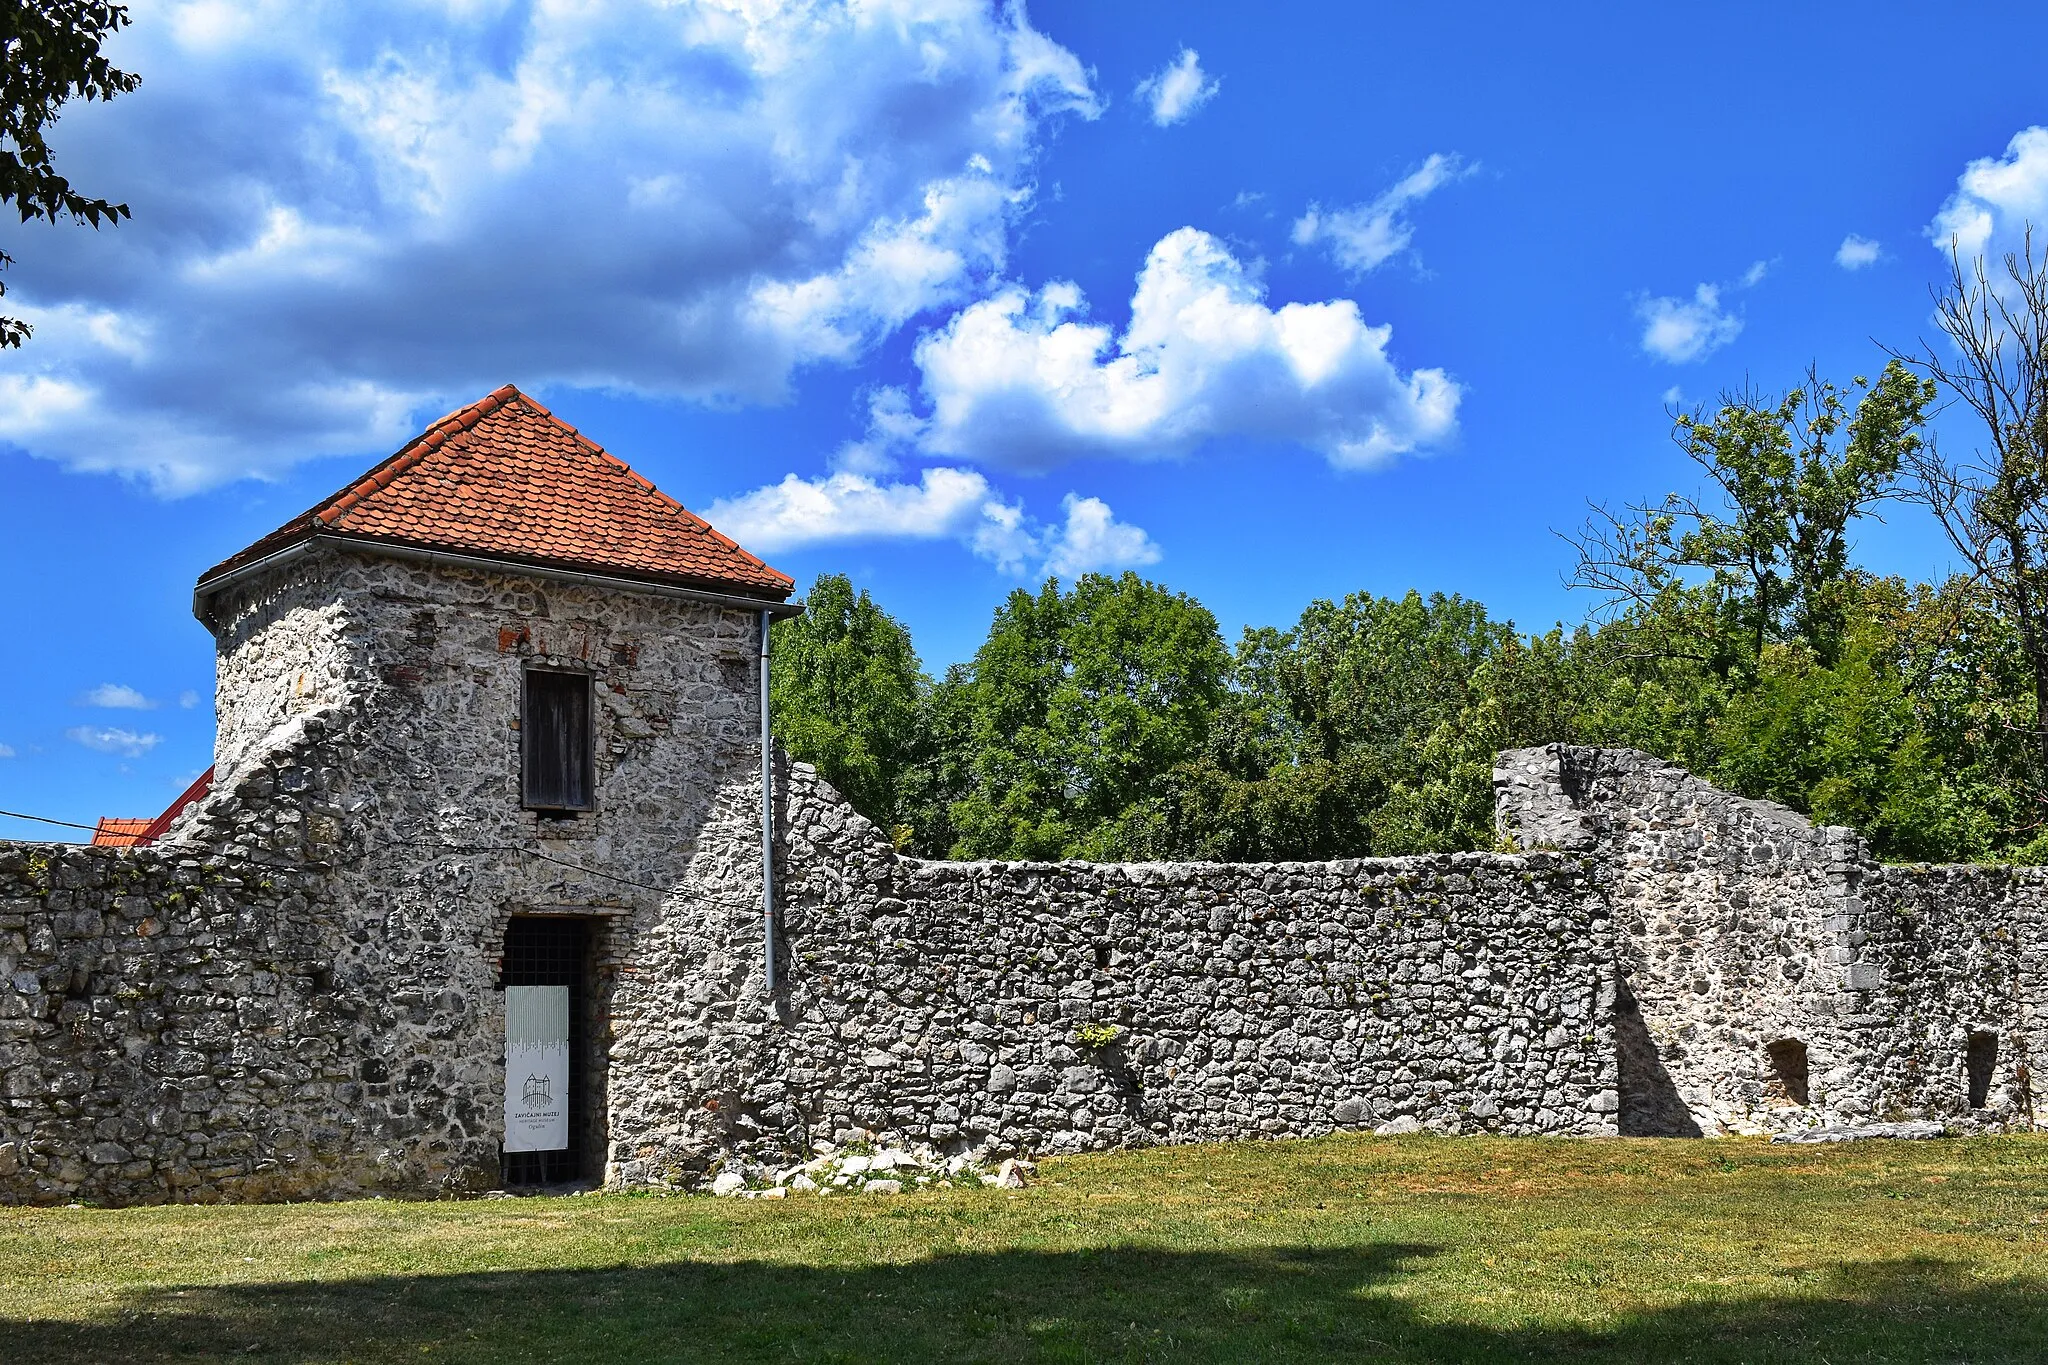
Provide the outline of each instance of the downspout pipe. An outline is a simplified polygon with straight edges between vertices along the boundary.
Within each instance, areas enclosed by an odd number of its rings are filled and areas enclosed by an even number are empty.
[[[776,996],[775,901],[773,858],[773,785],[770,695],[770,648],[772,613],[766,609],[759,611],[759,689],[761,772],[761,846],[763,893],[764,992],[772,1010]]]

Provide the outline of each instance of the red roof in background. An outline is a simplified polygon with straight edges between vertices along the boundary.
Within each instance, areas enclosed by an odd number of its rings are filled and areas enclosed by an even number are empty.
[[[210,766],[161,814],[153,818],[99,817],[90,843],[97,845],[124,847],[149,845],[161,836],[179,814],[210,791],[215,770]]]
[[[712,589],[783,601],[794,587],[794,581],[752,555],[509,384],[480,401],[446,416],[361,478],[200,577],[201,588],[210,580],[316,534],[375,543],[395,544]]]
[[[152,843],[166,831],[176,817],[192,804],[205,796],[210,791],[216,770],[210,765],[164,812],[151,821],[141,833],[136,842],[140,844]]]
[[[94,845],[121,847],[133,846],[141,842],[140,836],[154,822],[147,818],[99,817],[90,842]]]

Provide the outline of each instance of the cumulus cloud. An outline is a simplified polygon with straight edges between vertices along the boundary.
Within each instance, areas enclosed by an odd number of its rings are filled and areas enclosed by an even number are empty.
[[[1047,541],[1048,554],[1042,573],[1070,578],[1089,572],[1103,572],[1154,564],[1161,558],[1161,552],[1141,528],[1117,521],[1108,505],[1096,497],[1080,497],[1070,492],[1063,501],[1065,524]]]
[[[1638,303],[1637,313],[1645,328],[1640,342],[1644,350],[1663,361],[1682,364],[1700,360],[1732,342],[1743,329],[1743,319],[1723,306],[1720,287],[1702,282],[1690,299],[1667,297],[1645,298]]]
[[[180,692],[178,699],[178,705],[184,709],[192,709],[199,703],[200,695],[196,690],[188,689]]]
[[[1964,168],[1955,190],[1927,229],[1930,240],[1945,254],[1953,246],[1964,258],[1990,253],[1996,255],[2019,250],[2027,224],[2048,228],[2048,128],[2033,126],[2014,134],[2002,156],[1973,160]]]
[[[1157,126],[1164,127],[1183,121],[1191,116],[1219,92],[1220,82],[1208,76],[1200,66],[1198,54],[1191,48],[1183,47],[1173,62],[1140,83],[1136,88],[1135,94],[1148,102],[1152,120]]]
[[[82,695],[78,700],[78,705],[110,709],[127,709],[144,710],[155,709],[157,704],[134,688],[122,684],[104,683]]]
[[[1835,263],[1844,270],[1857,271],[1876,263],[1881,257],[1881,247],[1877,241],[1852,233],[1845,236],[1834,257]]]
[[[0,380],[0,440],[79,468],[139,471],[171,491],[275,471],[309,456],[388,449],[426,417],[508,380],[714,401],[775,401],[801,366],[849,362],[920,314],[960,306],[1000,276],[1049,118],[1100,112],[1085,69],[1012,7],[972,1],[546,0],[524,7],[383,0],[166,0],[117,39],[111,55],[148,78],[136,94],[67,111],[62,130],[67,175],[131,203],[134,221],[97,233],[0,226],[0,247],[17,256],[9,297],[38,332]]]
[[[1374,200],[1347,208],[1327,210],[1315,203],[1293,224],[1292,239],[1299,246],[1323,243],[1340,266],[1355,274],[1365,274],[1409,247],[1414,231],[1406,210],[1444,185],[1473,172],[1456,154],[1433,154],[1416,170]]]
[[[970,536],[999,501],[983,474],[967,469],[929,468],[913,483],[881,483],[863,473],[843,470],[809,481],[791,473],[783,481],[734,498],[717,501],[705,510],[705,517],[725,534],[764,553],[816,544],[865,539],[946,539]]]
[[[153,733],[137,733],[123,728],[80,726],[66,730],[67,736],[80,745],[99,752],[118,754],[130,757],[141,757],[161,742],[161,737]]]
[[[1289,442],[1315,449],[1339,467],[1364,467],[1449,438],[1455,430],[1460,388],[1440,368],[1402,372],[1387,355],[1391,328],[1365,324],[1356,303],[1346,299],[1270,308],[1254,272],[1209,234],[1183,227],[1156,243],[1138,276],[1129,325],[1122,333],[1084,318],[1085,300],[1076,285],[1057,281],[1036,292],[1012,286],[961,310],[945,326],[923,336],[914,352],[927,409],[913,439],[924,453],[1022,469],[1042,469],[1084,454],[1151,459],[1180,455],[1216,438],[1241,437]]]
[[[939,467],[923,470],[917,481],[888,483],[845,469],[811,480],[790,473],[782,482],[712,504],[704,515],[723,532],[766,553],[837,542],[880,539],[954,540],[1007,573],[1074,575],[1151,564],[1161,553],[1143,529],[1118,521],[1104,501],[1069,494],[1064,502],[1065,524],[1048,528],[1028,517],[1021,504],[1004,500],[983,474],[975,470]]]

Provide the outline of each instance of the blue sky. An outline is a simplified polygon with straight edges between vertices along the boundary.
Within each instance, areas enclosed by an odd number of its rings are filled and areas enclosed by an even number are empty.
[[[1970,73],[1966,34],[2024,53],[2048,41],[2048,12],[1993,6],[1648,6],[1032,4],[1027,14],[956,0],[837,5],[833,4],[143,2],[114,52],[145,79],[139,94],[66,114],[53,140],[75,182],[134,207],[117,231],[7,226],[9,304],[38,325],[28,349],[0,355],[0,569],[15,666],[0,674],[0,808],[72,819],[155,812],[210,760],[212,646],[188,610],[195,575],[391,451],[425,420],[511,380],[799,580],[842,570],[908,623],[933,670],[970,654],[1004,594],[1049,572],[1132,567],[1201,598],[1226,627],[1290,622],[1310,598],[1417,588],[1465,593],[1532,630],[1585,615],[1559,577],[1586,505],[1691,488],[1664,411],[1746,382],[1782,389],[1811,362],[1844,379],[1927,334],[1941,239],[1997,251],[2048,208],[2048,104],[2034,81]],[[1944,572],[1948,557],[1925,520],[1900,507],[1864,536],[1865,562],[1914,577]]]

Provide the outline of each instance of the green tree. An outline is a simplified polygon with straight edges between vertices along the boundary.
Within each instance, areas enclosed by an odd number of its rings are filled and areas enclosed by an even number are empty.
[[[1234,658],[1232,690],[1201,753],[1175,770],[1169,783],[1169,844],[1180,855],[1219,858],[1321,858],[1465,849],[1492,844],[1491,773],[1497,749],[1567,737],[1578,691],[1569,644],[1560,630],[1529,640],[1464,598],[1410,593],[1397,600],[1356,593],[1340,603],[1314,602],[1290,631],[1248,630]]]
[[[856,594],[846,576],[827,574],[814,581],[802,615],[777,621],[772,629],[771,708],[775,735],[794,757],[810,763],[860,811],[901,843],[910,836],[903,827],[909,777],[920,758],[925,693],[930,689],[907,630],[874,603],[865,589]]]
[[[1128,573],[1118,577],[1085,574],[1067,591],[1053,578],[1035,595],[1020,588],[997,612],[989,635],[951,693],[968,751],[962,795],[951,804],[955,856],[985,858],[1144,857],[1158,850],[1163,814],[1158,795],[1163,774],[1201,747],[1223,693],[1229,658],[1212,615],[1199,602]]]
[[[1573,540],[1578,560],[1571,583],[1600,593],[1605,611],[1628,610],[1636,616],[1636,643],[1699,659],[1723,677],[1755,670],[1768,642],[1800,640],[1825,667],[1836,661],[1846,632],[1851,527],[1876,503],[1893,495],[1902,462],[1916,460],[1922,448],[1921,428],[1935,389],[1894,359],[1873,384],[1859,375],[1846,391],[1810,372],[1807,384],[1774,401],[1749,392],[1726,395],[1711,421],[1696,414],[1677,416],[1673,438],[1715,490],[1711,498],[1670,494],[1661,504],[1635,505],[1617,514],[1599,506],[1585,535]]]
[[[1936,299],[1936,318],[1949,346],[1927,349],[1912,362],[1974,414],[1981,428],[1980,442],[1966,450],[1920,447],[1909,460],[1917,496],[1928,506],[1971,572],[2015,633],[2030,674],[2031,714],[2025,718],[2030,742],[2026,754],[2035,823],[2048,828],[2048,254],[2035,253],[2032,224],[2027,225],[2020,251],[2004,255],[2002,273],[1978,256],[1965,266],[1958,243],[1951,241],[1951,280]]]
[[[141,78],[113,66],[100,52],[103,41],[130,22],[126,6],[90,0],[18,0],[0,9],[0,204],[14,204],[22,222],[70,220],[95,227],[131,216],[128,206],[82,195],[54,167],[45,132],[69,99],[108,100],[137,88]],[[0,347],[19,347],[31,333],[30,325],[19,319],[0,317]],[[13,263],[10,255],[0,251],[0,270]]]

